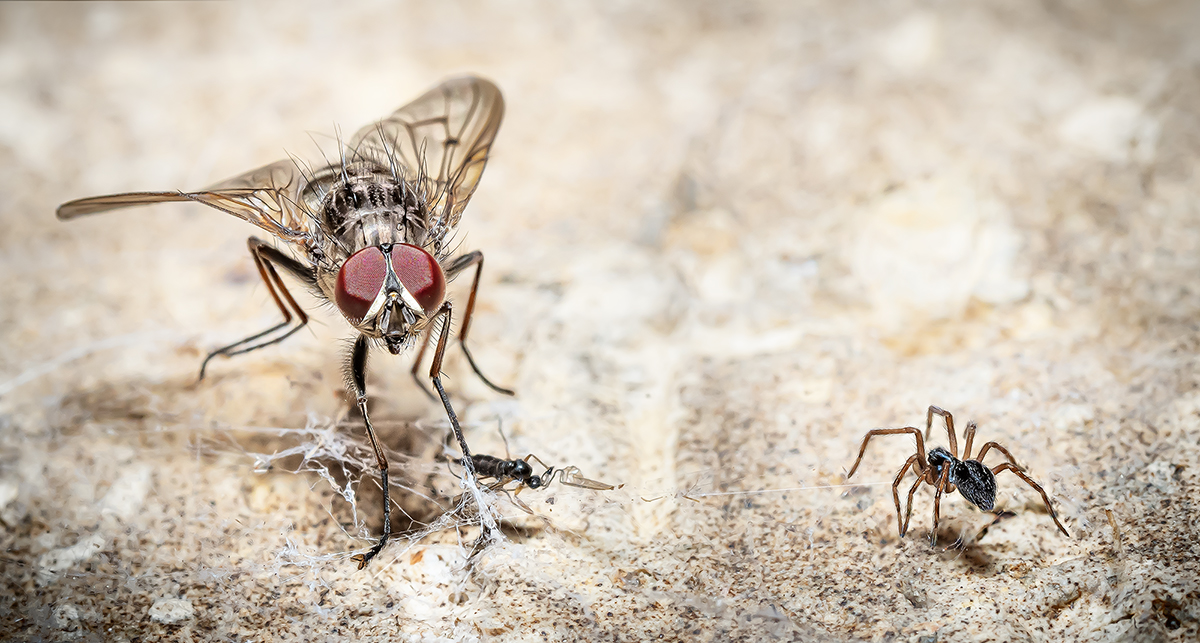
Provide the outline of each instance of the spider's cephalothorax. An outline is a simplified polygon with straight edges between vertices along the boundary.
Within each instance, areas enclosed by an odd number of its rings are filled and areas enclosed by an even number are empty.
[[[1059,521],[1045,491],[1024,472],[1007,449],[993,441],[983,445],[976,457],[970,456],[977,426],[973,421],[968,424],[965,435],[966,439],[962,460],[957,456],[957,439],[951,414],[935,406],[930,406],[927,413],[927,424],[924,437],[919,429],[912,427],[870,430],[864,438],[858,456],[847,477],[853,475],[861,461],[870,438],[877,435],[910,433],[915,437],[917,452],[908,458],[894,480],[892,487],[897,514],[899,534],[901,538],[905,535],[912,512],[912,502],[915,492],[923,482],[935,488],[932,539],[936,542],[941,497],[943,493],[959,492],[970,502],[984,511],[993,511],[996,493],[996,473],[1007,470],[1016,475],[1038,492],[1059,530],[1065,535],[1070,535]],[[946,423],[951,448],[936,447],[925,454],[924,439],[928,437],[934,414],[942,416]],[[918,477],[908,492],[907,512],[902,513],[898,486],[911,467]],[[992,448],[1005,455],[1008,460],[990,469],[983,464],[984,455]]]
[[[977,460],[959,460],[943,447],[936,447],[928,452],[928,463],[935,479],[941,479],[944,466],[949,468],[948,480],[952,489],[956,488],[968,501],[985,511],[991,511],[994,507],[996,491],[996,480],[993,472]]]

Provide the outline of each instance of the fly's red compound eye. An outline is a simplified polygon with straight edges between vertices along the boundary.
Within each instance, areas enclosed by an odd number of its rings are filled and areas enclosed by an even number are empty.
[[[407,244],[397,244],[391,251],[392,267],[400,281],[422,307],[427,315],[432,314],[442,302],[445,294],[446,283],[442,269],[434,257],[421,248]]]
[[[387,275],[387,265],[382,250],[373,246],[362,249],[346,260],[339,272],[335,292],[336,304],[345,315],[357,323],[363,319],[383,286]]]

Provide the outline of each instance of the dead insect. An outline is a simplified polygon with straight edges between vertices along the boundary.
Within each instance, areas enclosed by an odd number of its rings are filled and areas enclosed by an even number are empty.
[[[476,474],[481,478],[491,478],[495,481],[488,487],[494,491],[508,491],[503,488],[510,482],[517,482],[518,486],[512,490],[511,498],[518,507],[531,514],[532,510],[516,497],[523,488],[537,489],[547,487],[557,476],[561,484],[593,490],[611,490],[618,487],[583,477],[582,472],[578,467],[572,466],[557,468],[547,465],[532,453],[521,459],[503,459],[485,454],[472,454],[472,459]],[[540,475],[535,475],[529,463],[531,459],[546,467],[545,472]]]
[[[252,236],[247,243],[260,275],[284,318],[279,324],[209,353],[202,364],[200,378],[213,357],[239,355],[282,341],[306,325],[309,319],[288,291],[276,268],[282,268],[319,296],[333,302],[358,334],[348,361],[347,384],[363,416],[382,480],[384,521],[382,536],[368,552],[355,557],[360,569],[385,546],[390,531],[387,458],[376,437],[367,412],[366,375],[368,349],[376,345],[395,355],[417,342],[421,349],[411,372],[416,380],[422,357],[435,329],[438,335],[429,376],[443,404],[469,472],[473,464],[457,418],[439,377],[451,327],[452,303],[444,298],[447,281],[474,266],[474,277],[458,340],[474,372],[493,390],[510,396],[514,392],[491,383],[482,373],[465,345],[485,259],[479,250],[451,258],[450,237],[478,183],[503,116],[504,101],[496,85],[482,78],[462,77],[441,84],[379,122],[362,128],[338,152],[340,159],[313,164],[294,158],[279,161],[196,192],[138,192],[85,198],[62,204],[56,214],[63,220],[125,207],[175,201],[195,201],[255,224],[291,247],[299,260]]]
[[[943,493],[952,493],[957,490],[970,502],[985,511],[993,511],[996,491],[996,474],[1006,470],[1011,471],[1038,492],[1059,530],[1069,537],[1069,533],[1059,521],[1046,493],[1016,462],[1011,452],[994,441],[984,444],[975,458],[970,457],[971,450],[977,426],[973,421],[967,424],[965,447],[962,460],[958,458],[956,434],[951,413],[935,406],[930,406],[927,413],[927,424],[924,438],[928,438],[934,414],[944,417],[949,437],[950,451],[938,446],[926,454],[921,431],[914,427],[875,429],[865,435],[856,461],[848,474],[847,480],[853,475],[862,459],[869,441],[872,436],[909,433],[915,436],[917,453],[909,457],[897,475],[892,486],[898,521],[899,537],[904,538],[911,517],[913,497],[918,487],[924,482],[935,487],[932,540],[936,544],[941,497]],[[898,488],[904,476],[911,467],[918,477],[908,493],[907,512],[902,516]],[[989,469],[982,462],[989,449],[996,449],[1007,457],[1008,461]]]

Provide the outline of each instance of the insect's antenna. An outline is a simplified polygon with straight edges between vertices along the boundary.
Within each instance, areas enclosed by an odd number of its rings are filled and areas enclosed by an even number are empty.
[[[511,453],[509,449],[509,445],[507,439],[503,430],[502,422],[502,418],[497,417],[498,426],[498,430],[505,446],[506,454],[506,459],[511,460]]]
[[[461,480],[461,476],[460,476],[454,472],[451,466],[451,460],[447,458],[446,463],[448,472],[454,477]]]

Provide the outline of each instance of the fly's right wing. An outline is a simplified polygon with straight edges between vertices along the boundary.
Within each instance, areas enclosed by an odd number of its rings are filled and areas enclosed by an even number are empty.
[[[428,205],[426,226],[437,243],[457,224],[478,183],[504,114],[504,101],[498,88],[486,79],[468,76],[449,80],[432,89],[379,122],[360,129],[346,146],[345,155],[347,161],[368,160],[380,167],[389,168],[397,177],[416,187]]]
[[[105,212],[121,208],[165,202],[194,201],[222,211],[260,227],[278,239],[309,250],[316,247],[322,238],[322,231],[316,218],[303,207],[299,196],[307,182],[294,161],[282,160],[245,173],[198,192],[167,191],[161,192],[134,192],[77,199],[60,205],[55,213],[60,220],[69,220],[80,216]]]

